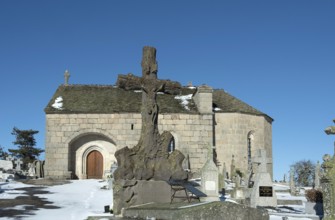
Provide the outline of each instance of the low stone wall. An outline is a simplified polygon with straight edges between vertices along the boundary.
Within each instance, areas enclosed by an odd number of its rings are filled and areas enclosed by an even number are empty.
[[[149,217],[162,220],[174,220],[178,219],[189,220],[208,220],[206,219],[215,220],[268,220],[269,216],[266,210],[262,209],[251,208],[246,206],[232,203],[228,202],[212,202],[208,203],[186,204],[172,206],[168,204],[163,205],[151,204],[136,207],[132,207],[124,210],[123,216],[131,218],[135,217],[138,219],[146,219]]]

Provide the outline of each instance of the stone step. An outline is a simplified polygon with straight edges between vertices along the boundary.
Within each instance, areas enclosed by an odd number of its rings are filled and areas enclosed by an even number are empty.
[[[278,199],[277,201],[277,205],[303,205],[303,201],[301,200],[286,200]]]
[[[284,189],[280,190],[275,190],[275,192],[282,193],[290,193],[290,190],[288,189],[282,190]]]

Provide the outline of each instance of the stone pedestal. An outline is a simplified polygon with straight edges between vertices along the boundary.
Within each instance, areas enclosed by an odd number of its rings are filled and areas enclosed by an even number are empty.
[[[258,150],[257,152],[258,156],[253,159],[253,162],[258,164],[258,172],[255,176],[255,180],[254,185],[251,192],[250,199],[250,206],[252,207],[263,206],[269,206],[276,207],[277,205],[277,199],[276,194],[273,188],[273,184],[271,176],[269,172],[267,172],[266,165],[268,161],[267,162],[266,152],[263,150]]]
[[[232,197],[236,199],[244,199],[246,198],[247,190],[246,188],[242,187],[235,187],[232,193]]]
[[[271,177],[269,173],[257,173],[255,177],[256,180],[251,193],[250,200],[250,205],[251,207],[264,206],[269,206],[276,207],[277,205],[277,199],[275,191],[274,191],[272,182]]]
[[[171,199],[171,187],[167,182],[163,181],[154,181],[132,180],[120,180],[114,182],[113,187],[114,192],[113,205],[113,210],[115,214],[121,213],[121,208],[127,208],[138,205],[150,203],[160,203],[158,204],[166,203],[170,203]],[[181,201],[181,200],[177,198],[173,200],[174,202]]]

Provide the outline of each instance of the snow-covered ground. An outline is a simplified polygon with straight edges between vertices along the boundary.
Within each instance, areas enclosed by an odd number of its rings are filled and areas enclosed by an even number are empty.
[[[36,194],[39,198],[44,198],[53,203],[52,205],[60,207],[59,209],[40,209],[36,211],[33,211],[34,215],[28,215],[22,219],[41,220],[49,219],[47,220],[57,219],[76,220],[85,219],[89,216],[110,216],[110,214],[104,214],[104,207],[108,205],[112,208],[113,195],[112,190],[100,189],[104,186],[108,184],[99,180],[74,180],[67,184],[47,187],[45,190],[51,192],[47,194]],[[11,182],[0,186],[3,191],[0,195],[0,199],[14,199],[19,196],[24,196],[22,190],[16,190],[14,189],[25,187],[33,187],[35,186],[23,184],[18,182]],[[24,206],[19,206],[15,209],[24,209]],[[2,219],[15,219],[13,218],[3,217]]]
[[[102,187],[107,186],[107,182],[99,180],[74,180],[69,183],[63,185],[49,186],[44,189],[50,193],[44,194],[36,194],[38,197],[43,198],[52,203],[51,205],[61,207],[56,209],[40,209],[32,211],[34,215],[27,215],[22,219],[41,220],[49,219],[48,220],[58,219],[75,220],[85,219],[89,216],[110,216],[110,213],[104,213],[104,207],[108,205],[112,208],[113,196],[112,190],[102,189]],[[304,212],[304,203],[301,205],[289,205],[283,208],[283,212],[278,206],[276,211],[270,209],[270,220],[282,220],[284,215],[289,220],[311,220]],[[0,195],[0,199],[14,199],[19,196],[25,196],[23,190],[15,190],[24,187],[39,187],[13,181],[8,183],[1,183]],[[277,195],[278,199],[291,200],[295,200],[300,199],[305,202],[304,196],[294,197],[288,193],[282,192],[278,192]],[[284,190],[289,188],[284,185],[274,185],[275,189]],[[24,205],[20,205],[20,206],[13,207],[18,210],[26,209]],[[16,218],[3,217],[2,219],[14,219]],[[3,209],[1,206],[0,211]],[[230,201],[228,198],[226,201]]]

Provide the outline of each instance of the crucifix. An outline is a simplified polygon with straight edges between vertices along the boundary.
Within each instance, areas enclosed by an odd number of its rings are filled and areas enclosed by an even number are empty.
[[[142,106],[141,110],[142,118],[142,124],[141,135],[140,140],[138,146],[140,146],[145,153],[149,157],[154,157],[157,153],[157,146],[160,137],[158,129],[158,111],[159,111],[156,99],[157,92],[162,91],[164,87],[164,84],[158,82],[157,77],[158,65],[156,61],[156,48],[152,47],[145,46],[143,49],[142,64],[141,62],[142,70],[142,77],[141,81],[142,85]]]

